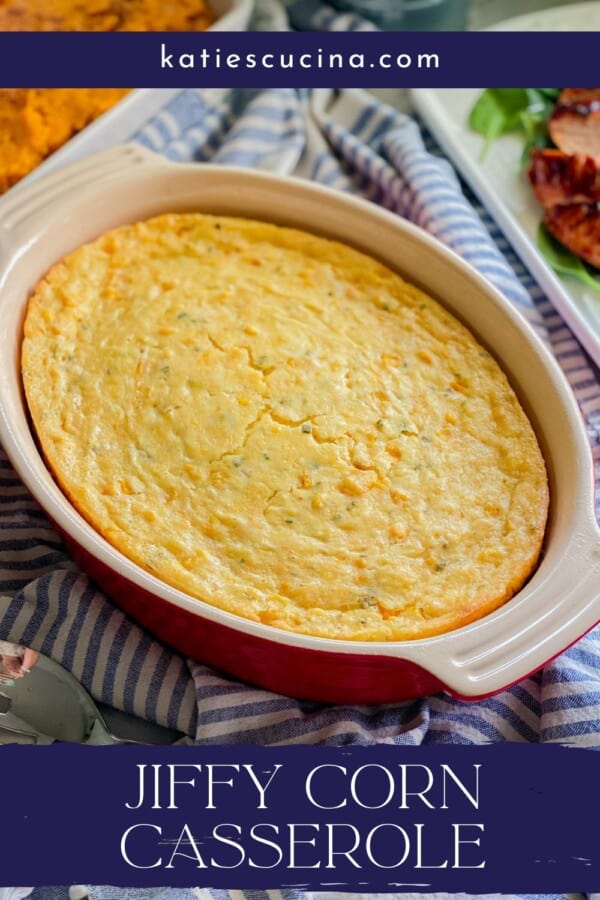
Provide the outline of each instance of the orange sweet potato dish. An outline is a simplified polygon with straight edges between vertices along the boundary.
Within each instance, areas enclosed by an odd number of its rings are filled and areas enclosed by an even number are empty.
[[[57,89],[36,88],[32,89],[0,89],[0,193],[6,191],[78,132],[121,99],[128,91],[123,88],[64,88]],[[0,31],[193,31],[206,29],[215,19],[206,0],[78,0],[0,0]]]
[[[0,0],[0,30],[9,31],[194,31],[206,29],[215,19],[207,0]]]
[[[98,116],[114,104],[127,92],[123,89],[0,89],[0,192],[4,192],[29,173],[47,157]]]

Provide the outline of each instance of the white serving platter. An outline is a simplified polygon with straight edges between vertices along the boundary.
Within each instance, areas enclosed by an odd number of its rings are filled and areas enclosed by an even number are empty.
[[[596,364],[600,365],[600,294],[571,277],[557,276],[545,261],[536,246],[536,235],[543,213],[521,169],[520,161],[524,140],[518,135],[506,134],[493,143],[484,159],[480,158],[484,139],[469,129],[467,117],[482,88],[469,89],[416,89],[411,92],[411,102],[445,152],[500,226],[527,267]],[[492,30],[513,31],[543,30],[548,31],[600,30],[600,2],[586,2],[558,7],[509,19],[494,26]]]

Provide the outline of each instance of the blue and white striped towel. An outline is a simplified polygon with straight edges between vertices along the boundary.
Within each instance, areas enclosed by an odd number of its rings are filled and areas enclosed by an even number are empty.
[[[73,564],[41,511],[22,486],[4,458],[0,480],[0,637],[33,646],[64,664],[99,700],[183,731],[204,743],[254,742],[264,744],[329,742],[333,744],[474,742],[507,740],[569,742],[600,747],[600,631],[593,632],[539,673],[496,697],[470,705],[441,695],[422,700],[375,706],[333,706],[297,701],[249,687],[175,655],[128,620]],[[564,368],[579,399],[597,461],[600,453],[600,381],[572,336],[484,212],[464,196],[450,164],[426,148],[415,120],[359,92],[272,90],[233,90],[183,91],[137,135],[140,142],[174,159],[231,163],[301,175],[343,190],[355,192],[421,225],[458,252],[494,282],[546,340]]]

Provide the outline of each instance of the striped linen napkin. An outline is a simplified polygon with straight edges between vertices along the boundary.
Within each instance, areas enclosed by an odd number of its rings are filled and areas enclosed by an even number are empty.
[[[337,706],[297,701],[245,685],[178,656],[148,635],[117,609],[73,563],[45,517],[2,456],[0,467],[0,638],[27,645],[48,654],[74,673],[94,697],[125,711],[180,730],[204,744],[246,742],[270,745],[297,743],[365,744],[478,743],[486,741],[571,742],[580,746],[600,746],[600,628],[591,633],[540,672],[499,695],[478,703],[466,703],[441,695],[379,706]],[[567,374],[580,403],[597,461],[600,457],[600,380],[568,330],[484,211],[463,192],[454,172],[412,118],[359,91],[229,90],[182,90],[136,137],[142,144],[175,160],[228,163],[298,175],[360,195],[414,221],[458,252],[496,285],[547,342]]]

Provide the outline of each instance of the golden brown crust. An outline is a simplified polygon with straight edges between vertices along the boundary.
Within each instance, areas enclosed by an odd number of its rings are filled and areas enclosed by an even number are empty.
[[[22,364],[28,404],[47,460],[69,499],[114,546],[161,579],[214,606],[279,628],[333,638],[373,640],[413,639],[441,633],[478,619],[513,596],[537,564],[546,522],[549,495],[544,464],[533,430],[498,365],[463,326],[431,299],[377,262],[345,246],[297,231],[245,220],[181,214],[119,228],[67,257],[37,286],[27,312]]]

